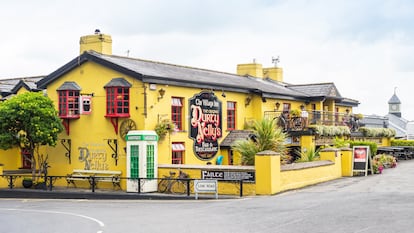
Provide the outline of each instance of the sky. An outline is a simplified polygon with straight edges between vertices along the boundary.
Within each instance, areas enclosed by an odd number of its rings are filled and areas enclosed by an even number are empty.
[[[414,1],[408,0],[202,0],[78,0],[64,1],[42,0],[22,0],[18,1],[1,1],[0,9],[0,79],[44,75],[49,74],[79,55],[79,37],[95,33],[95,28],[113,37],[113,54],[227,72],[236,73],[237,64],[250,63],[254,60],[266,67],[272,67],[272,57],[280,57],[279,67],[283,68],[285,82],[295,84],[334,82],[342,97],[358,100],[361,104],[353,112],[369,115],[373,114],[382,116],[388,113],[388,101],[395,92],[401,101],[402,117],[408,120],[414,120],[414,19]]]

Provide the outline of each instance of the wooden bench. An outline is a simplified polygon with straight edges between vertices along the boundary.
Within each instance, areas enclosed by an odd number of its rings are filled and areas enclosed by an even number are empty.
[[[112,183],[114,188],[117,187],[121,188],[120,187],[120,179],[121,171],[101,170],[86,170],[74,169],[72,173],[67,175],[66,179],[69,187],[70,184],[72,184],[76,187],[75,181],[88,181],[91,187],[94,181],[95,184],[95,188],[96,187],[98,182],[108,182]]]

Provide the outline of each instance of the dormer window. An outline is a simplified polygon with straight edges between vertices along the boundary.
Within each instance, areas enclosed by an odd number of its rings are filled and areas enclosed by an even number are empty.
[[[122,78],[114,78],[107,84],[104,87],[106,91],[106,117],[130,117],[130,95],[129,90],[131,86],[129,82]]]
[[[80,92],[81,88],[74,82],[65,82],[64,84],[57,89],[58,95],[59,118],[79,118],[80,111],[79,100]]]

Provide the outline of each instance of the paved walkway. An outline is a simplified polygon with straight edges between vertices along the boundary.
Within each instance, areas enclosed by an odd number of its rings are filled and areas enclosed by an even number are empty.
[[[123,199],[127,200],[136,199],[161,200],[164,199],[168,200],[175,199],[194,199],[194,196],[168,194],[156,193],[128,193],[124,191],[102,190],[96,190],[93,192],[87,189],[69,188],[63,188],[57,187],[50,191],[46,190],[26,189],[17,188],[15,189],[0,189],[0,198],[36,198],[59,199]],[[211,197],[207,196],[203,196],[200,198],[214,198],[214,196]]]
[[[17,188],[11,189],[5,188],[0,190],[0,198],[34,198],[57,199],[120,199],[131,200],[136,199],[159,200],[163,200],[190,199],[195,199],[194,193],[189,196],[185,194],[167,194],[154,192],[150,193],[128,193],[122,190],[110,190],[96,189],[94,193],[89,189],[72,188],[60,187],[54,187],[52,191],[47,190],[31,189]],[[219,195],[219,199],[235,199],[240,197],[236,195]],[[199,194],[199,199],[213,199],[216,197],[214,195],[206,194]]]
[[[347,177],[331,181],[308,187],[303,188],[302,191],[323,192],[328,192],[334,190],[350,191],[355,190],[359,191],[372,192],[376,191],[385,192],[414,192],[414,184],[411,180],[414,175],[414,170],[410,168],[414,167],[414,160],[409,160],[405,161],[400,161],[399,165],[395,168],[389,168],[384,170],[384,174],[380,175],[370,175],[366,177]],[[10,189],[5,188],[0,190],[0,198],[36,198],[59,199],[126,199],[124,200],[139,199],[156,200],[195,199],[194,194],[188,195],[180,195],[157,193],[128,193],[124,191],[108,190],[96,189],[94,193],[90,189],[86,189],[59,187],[55,187],[52,191],[20,188]],[[236,195],[219,195],[219,199],[237,199],[241,197]],[[215,199],[214,195],[199,195],[199,199]],[[399,182],[399,186],[391,185],[395,182]]]

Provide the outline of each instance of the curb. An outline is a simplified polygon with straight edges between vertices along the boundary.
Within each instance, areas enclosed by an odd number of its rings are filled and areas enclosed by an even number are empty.
[[[35,199],[79,199],[102,200],[195,200],[195,195],[186,196],[188,195],[176,195],[153,193],[116,193],[94,192],[57,191],[37,190],[6,189],[0,189],[0,198]],[[199,194],[199,199],[210,199],[215,200],[215,195],[207,195],[200,196]],[[237,197],[222,196],[221,198],[219,195],[219,199],[233,199],[237,199]]]

